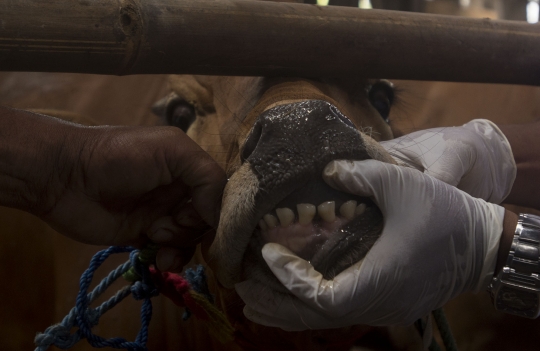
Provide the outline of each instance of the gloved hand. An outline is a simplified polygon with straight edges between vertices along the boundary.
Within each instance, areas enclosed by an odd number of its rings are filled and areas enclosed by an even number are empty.
[[[400,165],[411,166],[460,189],[475,197],[494,203],[501,203],[509,194],[516,176],[516,166],[510,145],[505,136],[494,123],[484,119],[477,119],[459,127],[436,128],[416,132],[388,141],[381,142],[382,146],[389,152]]]
[[[408,324],[442,306],[449,300],[466,291],[474,291],[487,287],[494,270],[505,210],[501,207],[472,197],[453,187],[418,171],[372,160],[362,161],[333,161],[326,168],[323,175],[326,182],[336,189],[363,196],[371,196],[382,211],[385,222],[382,234],[363,260],[346,269],[331,280],[326,280],[306,261],[298,257],[284,247],[274,243],[266,244],[262,251],[263,257],[277,278],[295,296],[285,295],[271,298],[260,283],[249,280],[236,285],[236,289],[246,304],[244,314],[254,322],[290,330],[332,328],[358,324],[381,325]]]

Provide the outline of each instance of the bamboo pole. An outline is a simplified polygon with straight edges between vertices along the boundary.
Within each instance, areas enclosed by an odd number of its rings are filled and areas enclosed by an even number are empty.
[[[45,1],[25,0],[0,0],[0,70],[13,71],[74,72],[118,75],[175,73],[182,74],[330,77],[358,77],[472,82],[507,83],[540,85],[540,26],[517,22],[335,7],[320,7],[315,5],[234,0],[64,0]]]

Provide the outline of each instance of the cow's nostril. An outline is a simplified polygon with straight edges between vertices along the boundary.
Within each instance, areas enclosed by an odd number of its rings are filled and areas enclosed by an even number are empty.
[[[332,105],[329,107],[332,114],[337,117],[346,124],[353,128],[355,128],[355,127],[351,120],[342,114],[335,106]]]
[[[243,149],[240,156],[241,158],[241,162],[244,163],[247,158],[252,154],[256,147],[258,143],[262,133],[262,126],[258,121],[254,126],[244,145]]]

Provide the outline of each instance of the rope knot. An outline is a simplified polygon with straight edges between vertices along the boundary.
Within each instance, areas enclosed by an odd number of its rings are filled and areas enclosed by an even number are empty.
[[[206,297],[211,303],[214,303],[214,296],[210,292],[205,274],[205,270],[204,266],[200,265],[194,270],[190,268],[185,271],[186,279],[194,290],[199,293]]]
[[[34,342],[39,350],[46,350],[49,346],[54,345],[62,349],[67,349],[72,347],[79,339],[76,334],[70,334],[70,328],[59,324],[57,324],[50,327],[43,333],[37,333]]]
[[[88,308],[85,314],[84,314],[87,321],[90,326],[91,327],[95,326],[99,324],[99,320],[101,315],[100,311],[97,310],[93,308]]]
[[[130,289],[133,296],[136,300],[138,300],[147,299],[158,295],[159,293],[155,286],[152,284],[148,284],[144,282],[140,281],[136,281],[131,287]]]

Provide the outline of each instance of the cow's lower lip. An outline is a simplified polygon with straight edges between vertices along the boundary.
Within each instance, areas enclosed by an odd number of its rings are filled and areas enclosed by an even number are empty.
[[[311,263],[317,271],[323,274],[326,279],[331,279],[345,269],[364,258],[368,252],[380,236],[383,228],[383,217],[381,212],[375,204],[370,203],[363,215],[356,218],[348,223],[340,229],[341,235],[337,235],[328,240],[312,258]]]

